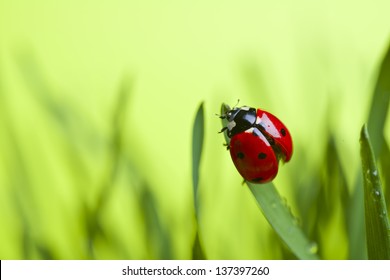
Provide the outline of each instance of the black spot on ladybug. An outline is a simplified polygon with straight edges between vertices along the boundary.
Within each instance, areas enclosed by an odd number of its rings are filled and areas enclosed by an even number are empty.
[[[244,158],[244,154],[241,152],[240,151],[237,155],[237,156],[239,159],[243,159]]]
[[[286,136],[286,131],[283,127],[280,131],[282,135],[282,136]]]
[[[259,153],[258,155],[258,159],[264,159],[268,156],[264,153]]]
[[[257,177],[258,178],[254,178],[252,181],[256,182],[260,182],[264,180],[262,177]]]

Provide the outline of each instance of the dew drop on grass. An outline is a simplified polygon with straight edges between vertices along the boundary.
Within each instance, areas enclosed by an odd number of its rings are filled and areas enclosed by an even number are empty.
[[[380,218],[387,218],[387,214],[385,210],[383,210],[379,215]]]
[[[377,170],[374,170],[372,173],[373,176],[377,176],[378,174]]]
[[[301,219],[300,218],[293,215],[293,221],[294,225],[301,226],[302,224]]]
[[[309,246],[308,248],[308,252],[311,254],[316,254],[318,251],[318,246],[316,242],[312,242]]]
[[[366,181],[371,181],[371,174],[372,174],[370,169],[367,169],[365,172],[364,176]]]
[[[376,201],[380,199],[381,198],[381,194],[380,191],[373,189],[371,192],[371,197]]]

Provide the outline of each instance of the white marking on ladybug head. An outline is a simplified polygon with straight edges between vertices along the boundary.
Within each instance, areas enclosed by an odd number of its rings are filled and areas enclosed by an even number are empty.
[[[227,127],[230,132],[236,125],[236,122],[233,120],[229,122],[228,121]]]
[[[241,110],[248,111],[252,108],[248,106],[244,106],[240,108]]]

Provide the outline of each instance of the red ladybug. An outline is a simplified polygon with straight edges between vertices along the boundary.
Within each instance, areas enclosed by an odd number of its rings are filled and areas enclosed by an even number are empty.
[[[280,159],[284,162],[288,162],[291,158],[293,149],[291,136],[287,128],[277,117],[266,111],[246,106],[241,107],[235,107],[227,110],[225,114],[219,117],[228,121],[227,126],[222,129],[221,132],[226,131],[229,138],[231,138],[228,147],[234,164],[244,180],[254,183],[265,183],[274,179],[278,172],[278,163]]]

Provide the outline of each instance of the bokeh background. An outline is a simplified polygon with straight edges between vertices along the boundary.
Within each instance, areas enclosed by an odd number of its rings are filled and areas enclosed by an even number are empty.
[[[360,181],[359,132],[369,113],[372,95],[379,69],[390,39],[390,2],[385,0],[364,1],[340,0],[317,1],[301,0],[262,1],[244,0],[238,1],[122,0],[98,1],[0,0],[0,221],[0,259],[193,259],[194,236],[198,235],[205,257],[209,259],[284,259],[294,258],[266,221],[251,194],[235,169],[220,134],[221,124],[217,116],[222,102],[259,107],[276,114],[288,127],[294,140],[294,154],[290,163],[282,166],[274,183],[299,223],[313,242],[313,247],[322,259],[366,258],[361,202],[355,190]],[[192,156],[191,152],[192,132],[196,111],[204,101],[205,131],[199,181],[199,220],[195,220],[191,172]],[[384,133],[386,140],[390,137],[390,123],[386,122]]]

